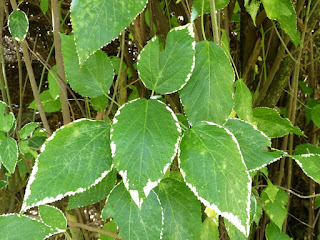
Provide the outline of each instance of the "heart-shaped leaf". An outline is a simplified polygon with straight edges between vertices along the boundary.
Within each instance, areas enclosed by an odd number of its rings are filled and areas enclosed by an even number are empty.
[[[180,89],[189,79],[194,67],[194,59],[195,53],[194,44],[195,46],[192,24],[187,24],[187,25],[173,29],[169,32],[167,36],[165,50],[160,51],[159,47],[160,41],[158,37],[153,38],[144,48],[139,55],[137,69],[138,67],[139,74],[146,87],[160,94],[166,94],[174,92]]]

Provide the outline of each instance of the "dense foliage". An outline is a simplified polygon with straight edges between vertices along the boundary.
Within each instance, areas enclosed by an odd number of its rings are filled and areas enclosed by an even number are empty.
[[[320,117],[319,86],[319,40],[320,0],[177,0],[62,0],[1,0],[0,5],[1,100],[0,106],[0,239],[202,239],[320,239],[320,187],[320,156],[319,139]]]

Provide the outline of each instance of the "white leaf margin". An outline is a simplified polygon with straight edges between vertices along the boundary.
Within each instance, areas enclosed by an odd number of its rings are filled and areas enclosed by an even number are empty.
[[[180,26],[177,27],[170,30],[169,33],[175,31],[183,30],[187,28],[189,34],[194,40],[192,43],[192,49],[194,52],[193,58],[193,62],[190,70],[185,81],[180,87],[180,88],[171,92],[167,92],[163,94],[171,94],[176,92],[180,90],[187,84],[191,77],[195,67],[195,63],[196,59],[195,54],[195,48],[196,44],[194,31],[193,27],[193,23],[188,23],[188,24]],[[145,49],[144,47],[140,52],[137,59],[137,71],[140,77],[140,73],[140,72],[138,68],[139,62],[141,55],[141,54]],[[153,42],[157,40],[155,39],[158,39],[158,36],[154,36],[151,40],[150,39],[147,44],[149,43],[149,41]],[[140,78],[141,80],[141,81],[146,88],[149,89],[146,85],[144,81]]]
[[[165,105],[166,109],[170,112],[175,122],[177,129],[180,134],[175,144],[174,153],[171,157],[171,161],[165,165],[161,173],[164,175],[172,163],[175,157],[178,153],[181,139],[182,130],[178,120],[175,114],[172,109],[162,102],[158,100],[156,101],[164,105]],[[129,192],[132,198],[139,208],[141,208],[144,199],[139,197],[139,194],[137,190],[130,190],[129,183],[130,180],[127,177],[127,169],[123,170],[120,170],[119,173],[123,179],[123,182],[126,188]],[[110,132],[111,148],[112,157],[113,159],[116,155],[116,145],[114,141],[112,140],[114,128],[114,125],[118,122],[117,118],[120,114],[122,109],[126,106],[138,100],[143,99],[141,98],[137,98],[122,105],[117,111],[113,119]],[[147,197],[152,189],[156,187],[160,182],[162,178],[157,179],[156,181],[152,182],[150,178],[149,177],[147,184],[143,189],[146,196]],[[156,99],[151,99],[154,100]],[[151,100],[146,100],[149,101]]]
[[[16,140],[14,138],[16,148],[17,150],[16,157],[16,161],[13,169],[15,170],[16,167],[18,162],[19,154],[19,150],[18,145]],[[7,167],[5,163],[2,161],[1,154],[0,155],[0,165],[1,165],[1,162],[3,166],[7,169],[9,173],[13,174],[14,170],[13,172],[10,172],[10,171]],[[1,146],[1,145],[3,141],[0,142],[0,148]],[[1,166],[0,167],[1,170]]]
[[[66,230],[67,228],[67,219],[66,217],[60,209],[54,206],[50,205],[41,205],[44,206],[50,207],[59,211],[63,216],[66,222]],[[39,211],[39,215],[43,223],[51,228],[53,228],[53,226],[50,226],[43,221],[41,215],[41,211]],[[54,228],[58,231],[63,231],[61,232],[67,231],[62,229],[56,228]]]
[[[290,157],[293,158],[305,174],[307,176],[313,180],[314,181],[320,183],[317,181],[311,176],[307,173],[303,167],[303,165],[299,160],[295,158],[296,156],[307,157],[314,157],[318,156],[320,160],[320,154],[308,153],[310,154],[294,155],[291,156],[289,155],[286,157]]]
[[[41,147],[40,151],[33,167],[28,183],[26,187],[25,194],[22,206],[20,212],[20,214],[33,207],[41,205],[45,205],[62,199],[63,198],[67,196],[74,195],[77,193],[81,193],[87,190],[88,190],[100,182],[103,178],[107,176],[108,173],[112,171],[113,167],[112,163],[110,169],[103,172],[99,178],[95,180],[95,182],[86,188],[79,188],[75,191],[71,191],[64,193],[59,194],[55,197],[47,197],[32,204],[28,206],[26,203],[27,200],[31,194],[31,188],[30,190],[31,184],[35,181],[36,177],[35,176],[38,170],[38,166],[39,158],[40,154],[44,151],[46,146],[49,141],[53,140],[57,132],[62,129],[74,123],[84,121],[88,121],[97,122],[96,120],[86,119],[87,118],[83,118],[74,121],[66,125],[64,125],[55,131],[45,142]]]
[[[41,223],[50,228],[52,227],[48,225],[42,221],[34,218],[32,218],[26,215],[21,215],[14,213],[8,213],[10,214],[6,214],[0,215],[0,217],[4,217],[14,215],[16,215],[18,218],[25,217],[32,220],[33,221],[35,221]],[[54,235],[65,232],[66,230],[57,229],[57,227],[55,230],[56,232],[51,233],[45,236],[44,239],[46,239]]]
[[[250,232],[250,215],[251,193],[251,189],[252,181],[243,158],[240,148],[239,144],[233,133],[226,128],[215,123],[207,121],[200,121],[206,123],[209,125],[217,126],[218,127],[225,130],[232,138],[233,140],[236,144],[238,149],[241,156],[241,160],[244,165],[246,169],[246,173],[248,178],[247,187],[248,192],[247,199],[247,207],[246,205],[247,219],[245,225],[242,225],[241,222],[237,216],[230,212],[222,212],[218,207],[218,206],[213,203],[211,203],[205,199],[200,196],[195,186],[194,186],[190,183],[186,181],[186,174],[181,167],[180,151],[181,151],[179,147],[178,156],[178,163],[180,171],[186,184],[200,201],[207,207],[212,209],[219,215],[225,218],[231,222],[234,226],[246,236],[249,236]]]
[[[252,126],[254,130],[258,131],[261,134],[268,139],[269,143],[269,144],[266,146],[271,147],[271,138],[270,138],[263,132],[258,129],[256,125],[254,125],[251,123],[241,119],[237,118],[229,118],[225,120],[227,121],[223,124],[223,127],[227,129],[231,132],[225,125],[226,124],[228,120],[233,119],[246,123]],[[261,169],[281,159],[283,157],[281,156],[277,158],[275,158],[267,164],[264,164],[259,167],[258,167],[254,169],[250,169],[250,170],[248,169],[249,172],[253,172]]]
[[[17,11],[19,11],[23,13],[25,18],[28,23],[28,28],[26,29],[26,33],[24,35],[22,39],[17,38],[19,37],[14,37],[15,40],[19,41],[19,42],[24,40],[28,32],[30,26],[29,26],[30,24],[27,16],[25,12],[19,9],[18,9],[14,11],[9,15],[8,20],[8,26],[10,34],[12,35],[12,30],[10,26],[10,18],[11,14],[12,14]]]

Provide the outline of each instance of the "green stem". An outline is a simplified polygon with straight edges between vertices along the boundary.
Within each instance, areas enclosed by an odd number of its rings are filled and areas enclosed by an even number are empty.
[[[219,32],[218,21],[216,8],[215,4],[215,0],[210,0],[210,7],[211,17],[212,27],[214,42],[218,45],[220,46],[220,39]]]

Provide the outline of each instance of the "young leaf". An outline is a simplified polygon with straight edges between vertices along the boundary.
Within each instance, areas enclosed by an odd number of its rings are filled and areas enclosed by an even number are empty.
[[[266,239],[269,240],[288,240],[293,239],[288,236],[288,235],[281,231],[279,227],[275,224],[273,222],[269,222],[267,226],[266,227]]]
[[[127,189],[133,190],[137,190],[140,196],[139,200],[135,199],[137,204],[141,205],[141,197],[145,193],[146,197],[150,190],[157,185],[176,154],[181,130],[176,118],[173,112],[161,102],[155,100],[139,99],[128,103],[121,107],[116,114],[113,123],[111,131],[111,146],[113,157],[113,161],[122,176]]]
[[[159,186],[159,190],[155,192],[157,192],[160,200],[164,215],[164,222],[163,231],[162,235],[163,239],[173,239],[171,240],[180,239],[200,239],[201,221],[201,207],[200,203],[196,197],[188,187],[184,183],[171,178],[165,178],[160,182]]]
[[[251,3],[250,0],[245,0],[245,7],[247,11],[250,15],[252,19],[254,24],[255,24],[255,20],[260,6],[260,0],[251,0]]]
[[[217,213],[232,222],[243,234],[248,235],[249,226],[250,206],[251,180],[241,155],[237,141],[231,132],[220,126],[207,122],[203,122],[195,125],[189,130],[186,131],[180,145],[180,168],[188,185],[205,206],[209,207]]]
[[[203,12],[203,14],[210,13],[210,0],[194,0],[193,3],[191,17],[191,22],[193,22],[197,17],[202,15]],[[216,10],[219,10],[223,8],[228,4],[230,0],[215,0],[215,4]],[[203,5],[203,9],[202,11],[202,7]]]
[[[29,239],[36,240],[41,240],[45,239],[50,236],[57,233],[62,232],[51,228],[42,222],[35,220],[25,216],[20,216],[16,214],[12,214],[8,215],[0,215],[0,239],[13,240]]]
[[[55,101],[60,95],[60,89],[58,84],[57,81],[60,81],[56,73],[57,71],[57,67],[56,65],[52,67],[52,70],[48,73],[47,80],[48,78],[49,90],[50,94]]]
[[[156,239],[160,239],[162,228],[162,209],[160,203],[156,194],[152,190],[147,199],[143,203],[140,209],[136,204],[131,197],[129,193],[122,182],[113,189],[108,198],[105,206],[102,212],[102,218],[105,219],[108,217],[112,217],[119,227],[120,231],[119,236],[124,238],[127,240],[134,240],[138,239],[141,240]]]
[[[49,91],[50,90],[44,90],[40,95],[40,97],[43,108],[44,111],[49,113],[58,111],[61,109],[60,98],[55,99],[53,98],[52,97]],[[28,107],[36,110],[38,109],[36,104],[35,100],[33,100]]]
[[[116,170],[113,169],[110,173],[108,173],[106,177],[103,178],[103,180],[88,190],[84,192],[80,193],[76,193],[75,195],[71,195],[69,198],[69,203],[67,209],[71,209],[80,207],[92,204],[100,201],[106,197],[114,187],[115,184],[117,180],[117,177]]]
[[[311,111],[311,118],[314,123],[317,127],[320,127],[320,104],[319,104],[315,106],[314,106]]]
[[[62,214],[61,210],[55,207],[48,205],[40,205],[39,208],[39,213],[42,220],[45,224],[49,226],[54,228],[59,231],[68,229],[67,228],[67,220],[63,213]]]
[[[295,156],[296,155],[309,154],[309,153],[320,154],[320,148],[314,145],[308,143],[306,144],[301,144],[297,146],[296,147],[294,151]]]
[[[201,233],[200,239],[203,240],[219,240],[219,231],[218,227],[211,218],[207,217],[202,224]]]
[[[300,33],[297,29],[297,20],[296,13],[292,4],[290,0],[261,0],[261,2],[262,2],[268,18],[273,19],[279,22],[283,30],[289,35],[292,40],[292,41],[296,46],[301,44]]]
[[[263,132],[270,138],[281,137],[288,134],[292,132],[293,133],[300,136],[304,135],[302,131],[297,127],[293,127],[292,124],[289,119],[281,117],[278,112],[274,109],[262,107],[263,108],[257,108],[253,109],[253,114],[255,123],[257,124],[257,128]]]
[[[9,137],[5,139],[0,143],[0,158],[3,164],[9,172],[9,173],[13,173],[15,169],[18,158],[18,147],[16,142],[15,139]]]
[[[188,24],[184,26],[175,28],[170,31],[167,36],[165,50],[160,51],[159,46],[159,38],[157,37],[153,38],[144,48],[141,52],[138,58],[138,62],[137,66],[141,79],[148,89],[152,90],[160,94],[166,94],[174,92],[182,88],[190,78],[192,72],[194,67],[195,47],[194,36],[192,24]]]
[[[109,146],[110,142],[109,137],[109,124],[99,121],[92,121],[83,119],[64,126],[58,130],[48,139],[36,161],[29,181],[27,186],[22,208],[21,213],[32,207],[45,204],[59,200],[66,196],[82,192],[100,182],[107,174],[110,170],[111,166],[111,152]]]
[[[21,139],[23,139],[27,137],[32,134],[32,132],[41,124],[37,122],[32,122],[27,124],[20,130],[19,135]]]
[[[211,121],[219,124],[223,124],[232,111],[233,105],[233,91],[234,71],[224,51],[219,46],[212,42],[206,41],[201,41],[196,44],[196,59],[195,68],[190,79],[184,88],[180,92],[180,96],[187,116],[192,124],[203,120]]]
[[[66,76],[69,83],[72,88],[81,95],[94,98],[99,96],[108,94],[109,89],[113,81],[114,75],[113,67],[110,60],[104,52],[100,50],[90,57],[84,64],[80,66],[78,61],[78,57],[74,40],[73,35],[68,35],[60,34],[61,38],[63,59],[64,61]],[[94,2],[90,2],[91,5]],[[88,29],[93,29],[91,28],[85,28]]]
[[[301,155],[293,155],[292,158],[294,159],[304,172],[304,173],[315,181],[319,183],[320,183],[320,154],[305,154]]]
[[[45,15],[47,11],[48,11],[49,5],[49,0],[42,0],[40,2],[40,6],[41,10]]]
[[[288,197],[287,193],[283,190],[278,188],[272,188],[273,191],[277,191],[275,195],[275,196],[274,200],[270,199],[269,195],[271,190],[269,190],[269,186],[263,190],[261,194],[261,198],[264,202],[263,207],[265,211],[273,222],[280,228],[282,228],[282,225],[286,217],[287,213],[286,205],[288,201]]]
[[[8,24],[9,30],[11,34],[17,41],[21,41],[25,39],[27,33],[29,28],[29,22],[26,14],[22,11],[18,9],[18,10],[13,11],[10,15],[8,20]]]
[[[5,132],[9,132],[13,125],[15,120],[14,114],[10,112],[11,113],[6,114],[5,111],[7,106],[5,102],[0,101],[0,131]]]
[[[281,157],[282,152],[280,151],[269,152],[268,150],[263,150],[267,147],[271,147],[271,142],[269,138],[263,133],[256,129],[250,124],[242,121],[238,119],[229,119],[224,126],[233,133],[237,140],[244,160],[248,170],[253,171],[260,169],[269,164],[277,160]]]
[[[248,122],[251,123],[253,122],[252,100],[252,96],[250,91],[246,85],[242,80],[243,79],[240,79],[235,82],[236,91],[234,101],[234,108],[239,118]]]
[[[83,64],[90,55],[103,46],[115,39],[119,35],[121,31],[127,27],[138,14],[142,11],[146,4],[147,0],[123,0],[103,1],[97,0],[89,1],[73,0],[71,6],[71,14],[72,26],[79,56],[80,63]]]
[[[103,230],[115,233],[117,233],[117,224],[113,221],[115,220],[112,220],[105,224],[102,228]],[[114,238],[106,235],[104,234],[100,234],[100,239],[103,240],[114,240]]]

